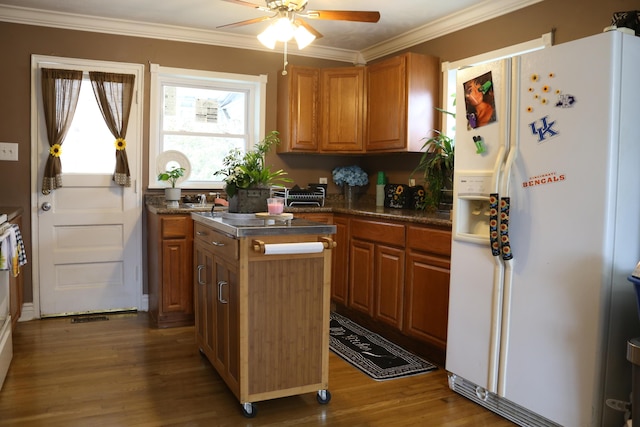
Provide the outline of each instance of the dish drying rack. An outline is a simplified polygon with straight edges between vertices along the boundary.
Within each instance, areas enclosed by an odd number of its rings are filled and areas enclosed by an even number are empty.
[[[323,207],[325,200],[325,189],[321,186],[305,189],[291,189],[279,186],[273,186],[271,189],[271,197],[280,197],[285,199],[285,205],[288,207],[292,207],[304,205],[305,206],[312,206]]]

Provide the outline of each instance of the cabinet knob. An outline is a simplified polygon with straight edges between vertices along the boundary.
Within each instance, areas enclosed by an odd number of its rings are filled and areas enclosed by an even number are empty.
[[[212,241],[211,244],[218,247],[222,247],[225,246],[225,243],[217,241]]]

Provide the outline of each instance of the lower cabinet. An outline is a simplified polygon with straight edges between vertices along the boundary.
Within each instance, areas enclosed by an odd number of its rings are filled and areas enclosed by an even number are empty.
[[[195,277],[194,281],[196,338],[200,349],[211,362],[233,393],[238,395],[239,389],[239,311],[238,250],[237,241],[222,234],[196,224],[194,250]]]
[[[405,242],[405,228],[404,224],[356,219],[352,219],[350,225],[349,262],[349,306],[366,313],[375,319],[389,324],[398,329],[402,329],[403,307],[405,256],[404,246]]]
[[[408,335],[429,343],[441,349],[446,349],[448,311],[449,293],[450,261],[451,235],[450,231],[414,226],[409,226],[407,232],[407,275],[405,297],[405,321],[404,332]]]
[[[342,234],[339,227],[336,237],[340,248],[340,239],[346,242],[347,254],[341,254],[340,258],[348,264],[339,270],[339,263],[334,263],[332,299],[338,306],[338,310],[360,322],[366,327],[438,363],[444,363],[447,334],[449,291],[451,231],[433,226],[403,222],[363,219],[359,217],[344,215],[334,215],[334,224],[340,219],[343,225]],[[344,293],[336,294],[341,282],[335,278],[346,274],[346,287]]]
[[[193,254],[193,221],[189,215],[175,214],[157,214],[148,212],[147,231],[149,311],[151,324],[160,328],[192,325],[194,320],[192,276]]]

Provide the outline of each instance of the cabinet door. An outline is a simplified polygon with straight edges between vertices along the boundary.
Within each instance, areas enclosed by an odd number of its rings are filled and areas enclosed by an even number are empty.
[[[398,56],[370,65],[367,70],[367,118],[368,126],[366,150],[370,151],[396,149],[401,149],[405,147],[406,114],[406,62],[404,56]]]
[[[354,309],[361,311],[373,317],[374,313],[374,276],[375,246],[373,243],[353,238],[350,243],[349,260],[349,306]]]
[[[217,296],[213,282],[213,256],[203,243],[197,243],[194,246],[194,261],[195,266],[194,283],[195,315],[195,327],[197,343],[200,349],[209,360],[213,360],[215,352],[215,341],[213,333],[213,328],[215,316],[215,304]]]
[[[349,255],[349,219],[346,217],[334,215],[333,222],[336,227],[336,233],[333,238],[337,246],[333,249],[332,260],[332,273],[331,296],[332,300],[343,305],[348,305]]]
[[[321,117],[320,146],[322,152],[362,152],[364,147],[363,142],[364,123],[363,119],[364,109],[364,67],[343,67],[345,68],[325,69],[321,71]]]
[[[288,73],[284,76],[280,75],[278,79],[278,115],[277,119],[281,142],[277,147],[278,152],[318,152],[319,80],[319,69],[306,67],[289,66]]]
[[[175,312],[186,314],[193,314],[193,291],[190,278],[191,278],[192,263],[191,258],[192,248],[191,239],[183,239],[162,240],[162,271],[160,292],[162,292],[160,317],[165,317],[168,313]]]
[[[405,250],[382,245],[377,245],[375,249],[375,293],[376,297],[375,310],[375,318],[391,325],[398,329],[402,328],[404,286]]]
[[[449,290],[449,261],[444,259],[416,252],[410,252],[407,258],[407,268],[405,326],[404,330],[406,334],[431,343],[442,349],[446,348]]]
[[[214,285],[216,293],[215,298],[215,317],[213,325],[215,340],[215,353],[212,362],[231,390],[237,393],[239,385],[239,284],[236,269],[223,258],[214,256]]]

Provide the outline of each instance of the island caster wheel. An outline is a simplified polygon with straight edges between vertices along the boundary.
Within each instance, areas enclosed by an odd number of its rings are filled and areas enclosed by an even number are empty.
[[[331,393],[327,390],[319,390],[317,393],[317,399],[318,403],[322,404],[326,404],[330,402],[331,398]]]
[[[241,408],[244,416],[248,418],[253,418],[256,416],[257,412],[257,407],[252,403],[243,403]]]

